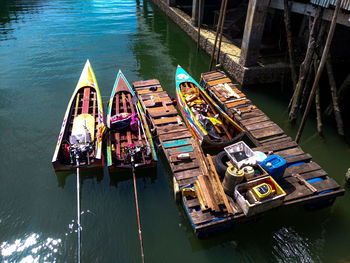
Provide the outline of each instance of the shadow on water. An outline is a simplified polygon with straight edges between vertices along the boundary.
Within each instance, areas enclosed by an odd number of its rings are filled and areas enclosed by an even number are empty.
[[[104,176],[104,169],[90,169],[88,170],[80,170],[80,176],[81,184],[83,184],[85,180],[93,179],[95,178],[97,182],[101,182],[103,180]],[[55,172],[58,184],[59,187],[64,188],[64,185],[65,187],[67,177],[72,176],[76,176],[76,171],[69,171],[65,172]]]
[[[121,170],[113,169],[110,170],[106,168],[108,175],[109,173],[110,181],[110,185],[116,187],[122,182],[130,180],[133,178],[132,171],[131,169],[125,169]],[[141,167],[137,168],[135,172],[136,178],[143,178],[144,180],[149,179],[151,184],[154,183],[157,178],[157,166],[156,164],[150,167]]]

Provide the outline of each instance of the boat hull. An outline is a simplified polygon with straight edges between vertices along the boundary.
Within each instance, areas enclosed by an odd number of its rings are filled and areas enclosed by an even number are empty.
[[[93,145],[93,156],[90,156],[90,165],[82,165],[82,169],[95,169],[102,168],[104,163],[104,158],[102,148],[103,141],[102,139],[104,131],[104,121],[102,100],[95,76],[89,61],[87,60],[78,82],[67,107],[59,135],[52,161],[55,172],[72,171],[76,169],[75,167],[71,165],[69,155],[65,147],[69,147],[69,138],[71,131],[74,118],[82,111],[86,110],[86,113],[92,109],[95,120],[95,127]],[[84,103],[84,98],[80,98],[81,94],[88,95],[88,99],[93,94],[92,100],[94,104],[90,108],[90,101]],[[83,101],[83,106],[79,107],[81,101]]]
[[[220,150],[229,145],[230,145],[239,140],[245,135],[243,129],[228,116],[212,99],[198,84],[190,75],[179,66],[178,66],[176,74],[176,89],[178,105],[181,113],[184,119],[187,126],[191,131],[193,136],[198,139],[201,144],[202,148],[208,150]],[[190,83],[194,85],[198,90],[200,94],[216,111],[220,116],[234,131],[232,134],[232,138],[226,140],[216,141],[211,139],[207,132],[199,122],[196,118],[193,112],[187,104],[185,97],[181,90],[181,85],[184,83]]]
[[[111,126],[112,114],[120,113],[122,112],[117,111],[117,99],[119,105],[120,96],[125,97],[121,100],[126,100],[125,105],[130,102],[128,109],[134,111],[139,118],[140,124],[143,129],[139,128],[138,132],[132,131],[128,128],[127,129],[131,135],[140,138],[137,134],[142,132],[145,139],[141,142],[148,142],[151,150],[150,156],[142,163],[137,163],[137,167],[154,167],[157,161],[157,157],[151,134],[146,119],[145,114],[139,101],[134,104],[129,101],[133,98],[136,98],[134,91],[121,71],[119,70],[108,104],[107,117],[107,126],[109,130],[107,141],[107,165],[110,171],[114,171],[131,169],[132,167],[131,162],[124,162],[116,157],[122,157],[122,149],[118,148],[119,147],[124,148],[129,146],[122,147],[121,137],[123,132],[112,131]],[[140,140],[133,139],[130,141],[136,145],[140,143]],[[118,139],[120,142],[120,146],[118,146]]]

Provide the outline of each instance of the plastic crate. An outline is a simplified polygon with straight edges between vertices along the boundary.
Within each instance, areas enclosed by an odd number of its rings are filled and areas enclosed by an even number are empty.
[[[237,202],[243,211],[246,216],[250,216],[261,213],[281,205],[286,195],[285,191],[284,191],[270,175],[265,177],[261,178],[251,181],[245,183],[239,184],[235,187],[235,191],[234,195]],[[257,201],[254,203],[250,203],[245,197],[245,193],[253,187],[263,183],[267,183],[271,184],[275,188],[276,194],[269,198],[261,201]]]
[[[243,165],[254,165],[256,162],[254,152],[242,141],[239,142],[234,144],[226,147],[224,149],[228,156],[236,167],[240,169]]]

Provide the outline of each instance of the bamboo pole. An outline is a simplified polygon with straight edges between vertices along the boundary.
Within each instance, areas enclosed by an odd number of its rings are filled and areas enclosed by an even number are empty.
[[[329,51],[333,37],[335,29],[337,17],[339,12],[341,0],[337,0],[336,5],[335,11],[334,11],[330,28],[325,45],[321,59],[320,64],[318,68],[309,98],[306,108],[297,133],[295,141],[298,143],[305,125],[306,120],[308,115],[315,92],[320,78],[325,65],[326,60],[328,56]]]
[[[223,15],[221,23],[219,38],[218,50],[216,60],[216,64],[219,64],[219,60],[221,47],[223,31],[224,24],[226,15],[227,7],[228,0],[225,0],[224,10],[223,11]]]
[[[331,94],[332,98],[332,102],[334,110],[335,117],[337,125],[337,130],[339,135],[344,136],[343,122],[342,119],[338,103],[337,89],[332,67],[331,62],[330,56],[328,56],[326,63],[326,65],[328,76]]]
[[[287,35],[288,51],[290,63],[290,67],[292,80],[293,84],[293,89],[297,88],[296,87],[297,76],[295,66],[293,51],[293,43],[291,26],[290,11],[289,5],[288,4],[288,0],[284,0],[284,18],[286,33]]]
[[[201,22],[201,15],[202,17],[201,13],[202,5],[202,0],[199,0],[198,11],[198,29],[197,44],[197,51],[199,51],[200,45],[200,38]]]
[[[318,133],[321,137],[322,135],[322,129],[323,125],[322,122],[322,118],[320,102],[320,89],[319,86],[316,90],[315,103],[316,107],[317,121],[317,127]]]
[[[225,0],[222,0],[221,5],[219,17],[217,27],[215,39],[212,52],[211,57],[209,69],[209,71],[211,71],[214,57],[216,48],[217,41],[221,23],[222,19],[222,17],[224,5]]]
[[[313,65],[314,69],[314,74],[312,74],[311,70],[307,78],[301,99],[301,104],[300,102],[299,110],[303,110],[305,108],[308,96],[310,94],[311,86],[310,84],[313,77],[316,75],[319,62],[320,61],[316,62],[318,60],[318,56],[322,53],[322,49],[315,51],[313,59],[314,61]],[[320,47],[326,31],[327,25],[328,24],[326,21],[322,21],[318,36],[315,45],[317,46],[315,47]]]
[[[309,71],[313,56],[315,47],[315,42],[316,44],[315,37],[321,20],[322,14],[322,8],[318,7],[312,26],[310,33],[306,55],[304,60],[300,66],[299,74],[299,78],[295,88],[294,93],[288,107],[289,111],[289,120],[294,122],[297,118],[297,115],[300,102],[301,93],[305,85],[305,82],[309,73]]]

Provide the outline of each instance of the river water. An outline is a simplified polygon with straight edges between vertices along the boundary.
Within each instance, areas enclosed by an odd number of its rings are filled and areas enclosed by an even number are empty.
[[[76,189],[76,175],[71,174],[62,179],[57,178],[52,168],[51,161],[65,109],[83,68],[86,59],[90,59],[105,103],[110,94],[118,68],[122,70],[130,82],[157,77],[168,92],[175,96],[174,74],[178,63],[198,80],[201,72],[208,71],[209,57],[203,52],[196,53],[196,44],[158,9],[150,1],[118,0],[33,0],[19,1],[1,0],[0,5],[0,165],[0,262],[73,262],[77,260]],[[181,206],[175,204],[172,191],[171,176],[163,157],[155,171],[137,179],[146,262],[350,262],[350,224],[349,195],[339,198],[332,207],[314,211],[308,211],[302,208],[293,208],[268,213],[260,220],[237,225],[232,231],[203,240],[198,240],[195,236]],[[119,180],[117,175],[111,177],[106,170],[102,173],[85,176],[81,188],[82,262],[141,262],[132,180]],[[314,120],[309,120],[302,138],[301,145],[338,183],[344,185],[344,175],[350,163],[350,150],[337,136],[333,125],[325,126],[326,140],[321,140],[316,133]],[[288,101],[279,88],[244,89],[247,96],[285,130],[288,135],[295,136],[295,128],[289,127],[285,111]]]

